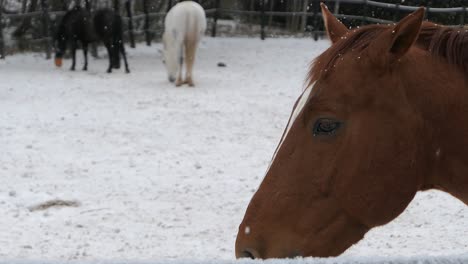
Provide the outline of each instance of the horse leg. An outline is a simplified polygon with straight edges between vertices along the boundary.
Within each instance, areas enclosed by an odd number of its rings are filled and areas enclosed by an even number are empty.
[[[111,44],[107,42],[104,43],[104,44],[107,50],[109,59],[109,66],[107,72],[107,73],[111,73],[112,71],[112,66],[113,68],[112,61],[112,53]]]
[[[85,61],[84,64],[83,71],[87,71],[88,61],[87,55],[88,51],[88,44],[87,42],[83,42],[82,45],[83,45],[84,61]]]
[[[125,65],[125,69],[126,73],[130,73],[129,67],[127,61],[125,48],[122,39],[120,42],[120,51],[123,57]]]
[[[193,67],[195,59],[195,55],[197,46],[197,41],[195,40],[187,40],[186,43],[186,47],[185,51],[186,57],[186,78],[184,82],[185,83],[192,87],[194,86],[194,81],[193,83],[192,75]]]
[[[182,50],[179,54],[179,67],[178,76],[176,80],[175,84],[177,87],[183,85],[184,83],[182,76],[182,71],[184,59],[182,53],[183,55],[183,51]]]
[[[74,39],[71,44],[72,62],[71,70],[73,71],[75,70],[76,58],[77,41]]]

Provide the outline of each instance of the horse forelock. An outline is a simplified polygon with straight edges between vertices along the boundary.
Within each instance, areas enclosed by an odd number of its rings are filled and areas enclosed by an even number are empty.
[[[351,51],[359,53],[366,49],[373,40],[383,31],[390,28],[389,26],[381,25],[370,25],[365,27],[351,30],[337,42],[331,46],[323,53],[312,62],[307,78],[307,84],[310,86],[321,77],[323,77],[333,70],[335,64],[347,53]]]

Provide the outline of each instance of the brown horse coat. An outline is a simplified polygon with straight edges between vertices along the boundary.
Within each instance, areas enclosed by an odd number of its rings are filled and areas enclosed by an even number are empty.
[[[337,256],[361,239],[370,228],[388,223],[402,213],[418,191],[434,188],[448,192],[468,205],[468,34],[465,30],[447,28],[423,21],[424,9],[420,9],[404,18],[396,25],[371,25],[350,31],[330,13],[322,3],[325,25],[333,45],[316,59],[309,73],[309,86],[299,98],[265,177],[250,203],[240,226],[236,242],[236,257],[269,258],[303,256]]]

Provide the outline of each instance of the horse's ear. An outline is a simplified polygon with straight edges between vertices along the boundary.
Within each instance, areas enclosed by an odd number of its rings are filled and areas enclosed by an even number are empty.
[[[321,5],[322,15],[327,33],[329,37],[333,44],[334,43],[338,41],[338,40],[348,32],[348,30],[345,25],[340,22],[328,9],[326,5],[323,3],[319,4]]]
[[[392,62],[399,59],[405,55],[418,38],[420,32],[424,17],[425,9],[421,7],[401,20],[398,24],[382,34],[379,38],[374,44],[373,50],[377,53],[375,54],[376,58],[380,57],[382,59],[386,57]],[[390,56],[381,56],[387,54]]]
[[[408,15],[397,24],[392,32],[393,37],[392,41],[392,45],[390,51],[393,55],[399,58],[403,56],[410,48],[414,44],[418,37],[424,17],[425,9],[421,7],[413,13]]]

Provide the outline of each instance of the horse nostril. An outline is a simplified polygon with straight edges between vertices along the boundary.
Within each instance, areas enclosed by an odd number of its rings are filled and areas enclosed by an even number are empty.
[[[242,253],[242,257],[245,258],[255,259],[254,255],[250,252],[248,251],[243,251]]]
[[[294,258],[303,257],[301,256],[303,255],[298,252],[292,252],[294,253],[290,254],[288,258]]]
[[[254,250],[248,249],[244,249],[246,250],[242,251],[238,257],[239,258],[246,258],[255,259],[260,258],[259,253]]]

